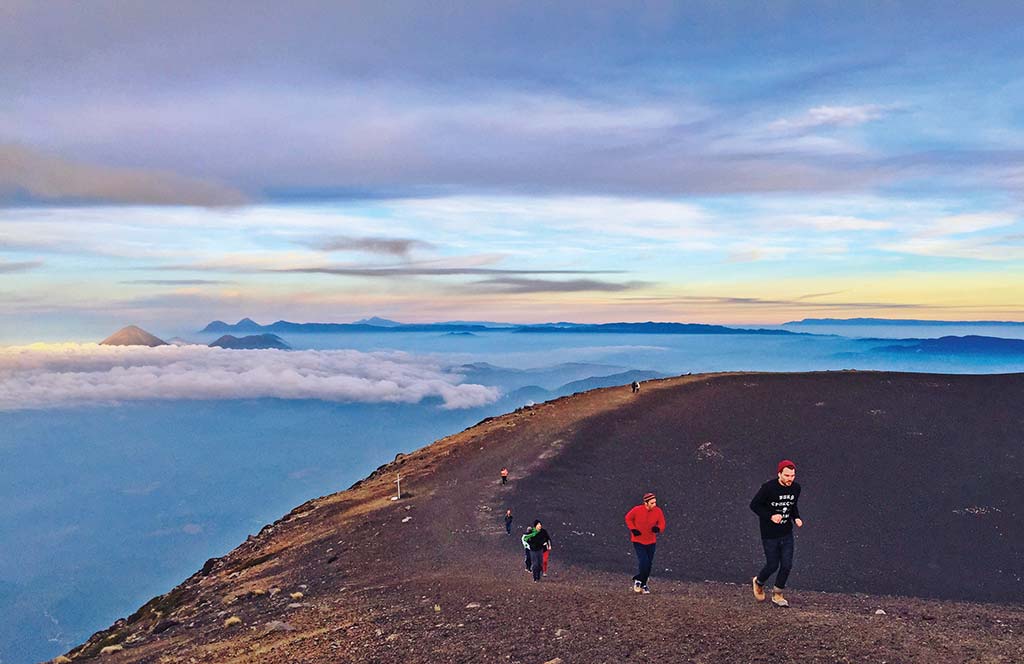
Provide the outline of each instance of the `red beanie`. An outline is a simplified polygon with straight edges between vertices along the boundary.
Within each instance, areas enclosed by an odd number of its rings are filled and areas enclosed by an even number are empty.
[[[786,459],[779,461],[777,469],[777,473],[781,473],[785,468],[790,468],[795,470],[795,465],[793,461]]]

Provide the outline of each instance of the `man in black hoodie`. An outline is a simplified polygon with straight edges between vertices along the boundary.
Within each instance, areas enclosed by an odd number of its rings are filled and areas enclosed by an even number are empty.
[[[778,477],[764,483],[750,503],[750,508],[759,516],[761,537],[767,563],[752,580],[753,594],[758,601],[766,600],[764,586],[770,576],[778,570],[771,603],[779,607],[788,607],[789,603],[782,594],[792,567],[794,545],[793,526],[802,527],[803,522],[799,515],[798,503],[801,487],[795,481],[795,464],[786,458],[778,463]]]

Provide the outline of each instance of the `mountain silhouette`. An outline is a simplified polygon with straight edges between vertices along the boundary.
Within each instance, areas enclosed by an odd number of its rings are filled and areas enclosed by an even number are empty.
[[[278,336],[273,334],[260,334],[258,335],[251,335],[239,338],[232,335],[225,335],[210,343],[209,347],[219,347],[229,349],[273,349],[288,350],[292,348],[282,339]]]
[[[167,345],[167,343],[146,331],[134,325],[130,325],[121,329],[100,342],[100,345],[125,346],[146,346],[153,347]]]

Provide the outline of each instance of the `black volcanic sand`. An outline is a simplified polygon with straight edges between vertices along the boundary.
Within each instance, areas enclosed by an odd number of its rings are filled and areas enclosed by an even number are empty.
[[[309,502],[131,616],[69,654],[76,658],[97,654],[104,645],[123,645],[125,650],[102,658],[111,662],[549,662],[693,661],[698,662],[1024,662],[1024,527],[1018,517],[1024,450],[1024,376],[948,376],[862,372],[827,372],[811,374],[732,374],[686,377],[646,383],[638,396],[625,387],[583,393],[488,421],[390,463],[351,490]],[[804,527],[797,535],[795,568],[787,590],[793,609],[776,609],[754,602],[747,583],[762,562],[755,516],[747,509],[750,498],[783,456],[796,460]],[[656,491],[669,525],[659,542],[650,597],[628,592],[634,564],[622,516],[647,489]],[[523,570],[519,536],[506,536],[501,517],[508,506],[517,514],[516,531],[537,516],[554,538],[550,575],[536,585]],[[390,502],[399,470],[408,495]],[[508,465],[513,481],[500,486],[497,470]]]
[[[1024,595],[1024,408],[1024,379],[1019,376],[927,376],[900,374],[835,373],[722,377],[677,390],[653,391],[629,407],[592,418],[566,439],[564,456],[517,484],[508,499],[524,517],[534,514],[553,524],[565,559],[608,571],[622,570],[628,549],[622,545],[623,514],[646,490],[656,491],[668,523],[656,557],[659,575],[682,579],[734,581],[756,572],[762,559],[756,518],[747,505],[761,483],[773,477],[778,459],[795,459],[805,528],[797,532],[795,571],[789,584],[795,588],[1017,603]]]

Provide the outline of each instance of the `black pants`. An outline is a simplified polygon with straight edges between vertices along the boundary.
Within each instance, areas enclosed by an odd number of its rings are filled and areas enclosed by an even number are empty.
[[[507,483],[507,477],[505,476],[501,476],[501,484],[504,485]]]
[[[637,558],[638,568],[638,573],[632,579],[636,581],[640,581],[642,585],[646,585],[650,576],[656,547],[654,543],[646,545],[635,542],[633,542]]]
[[[543,570],[543,550],[538,550],[536,551],[531,549],[529,552],[533,577],[533,581],[539,581],[541,578]]]
[[[763,548],[765,553],[766,563],[757,576],[758,583],[764,585],[773,573],[778,569],[778,574],[774,585],[776,589],[784,589],[792,567],[794,548],[794,537],[791,533],[780,538],[762,539]]]
[[[525,550],[525,569],[530,572],[532,567],[531,564],[531,556],[530,551],[527,547]]]

